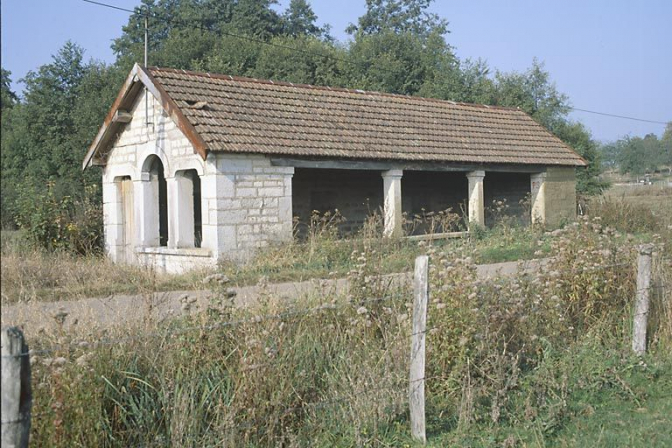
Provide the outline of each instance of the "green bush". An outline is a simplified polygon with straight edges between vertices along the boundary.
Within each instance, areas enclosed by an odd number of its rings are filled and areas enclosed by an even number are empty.
[[[47,182],[45,188],[29,187],[20,191],[16,204],[16,219],[18,226],[22,229],[29,240],[37,246],[51,251],[58,250],[64,250],[84,254],[100,252],[103,242],[103,215],[101,206],[97,200],[98,194],[98,185],[87,185],[82,195],[77,198],[57,193],[54,182]]]

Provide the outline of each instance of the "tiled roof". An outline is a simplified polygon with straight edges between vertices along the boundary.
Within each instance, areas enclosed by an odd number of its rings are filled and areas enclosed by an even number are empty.
[[[488,163],[583,166],[585,162],[579,155],[522,111],[515,109],[465,104],[433,99],[267,81],[169,69],[151,68],[149,72],[156,83],[162,87],[203,140],[210,151],[241,153],[257,153],[295,157],[320,157],[379,160],[425,161],[471,163]]]

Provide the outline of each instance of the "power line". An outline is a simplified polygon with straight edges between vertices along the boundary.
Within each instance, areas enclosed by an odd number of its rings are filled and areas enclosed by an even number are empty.
[[[366,66],[365,68],[374,68],[380,71],[396,73],[392,71],[367,62],[350,60],[331,55],[275,43],[252,37],[219,30],[219,34],[273,47],[313,56],[323,57],[328,59],[353,65]],[[589,113],[604,116],[649,123],[666,125],[667,122],[637,118],[589,110],[570,106],[569,109],[579,112]],[[204,26],[192,23],[188,23],[184,21],[160,16],[156,14],[147,14],[147,16],[168,23],[196,28],[205,31],[214,31]],[[113,5],[92,0],[81,0],[84,2],[100,6],[135,14],[137,10],[131,10]]]
[[[222,30],[217,31],[223,35],[249,41],[255,43],[267,45],[272,47],[284,49],[313,56],[318,56],[353,65],[367,65],[383,71],[393,72],[390,70],[386,70],[381,67],[374,66],[369,63],[353,61],[335,56],[302,49],[280,44],[265,41],[261,39],[229,32]],[[212,29],[193,23],[187,23],[186,21],[178,20],[166,17],[162,17],[154,13],[149,13],[148,17],[172,24],[176,25],[187,26],[205,31],[213,31]],[[115,9],[135,14],[135,11],[96,1],[90,0],[81,0],[87,3],[98,5],[104,7]]]
[[[613,114],[582,109],[580,108],[570,107],[571,110],[577,111],[605,116],[617,118],[637,121],[658,124],[662,124],[666,126],[667,122],[651,120],[632,117]]]
[[[95,1],[91,0],[81,0],[81,1],[92,4],[117,10],[123,11],[131,13],[135,13],[136,11],[108,4]]]

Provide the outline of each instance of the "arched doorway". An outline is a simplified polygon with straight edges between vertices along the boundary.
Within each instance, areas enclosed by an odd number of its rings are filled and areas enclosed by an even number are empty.
[[[154,155],[150,155],[145,161],[143,165],[143,173],[149,174],[149,179],[151,194],[151,202],[144,205],[144,211],[146,219],[148,241],[150,245],[159,246],[168,246],[168,210],[167,185],[165,177],[163,164],[158,156]]]

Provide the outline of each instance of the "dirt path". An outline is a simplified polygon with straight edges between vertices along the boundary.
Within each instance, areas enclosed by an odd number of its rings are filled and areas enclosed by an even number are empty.
[[[162,320],[184,313],[182,305],[185,300],[191,301],[191,309],[203,309],[213,295],[213,291],[203,290],[183,291],[161,292],[144,295],[118,295],[105,298],[97,298],[67,301],[23,303],[3,306],[1,312],[2,326],[10,325],[22,327],[25,333],[32,334],[44,330],[48,331],[57,328],[56,317],[59,313],[66,313],[64,328],[73,330],[96,329],[109,327],[122,323],[132,326],[147,320]],[[245,306],[255,302],[261,293],[292,300],[298,300],[312,294],[319,293],[324,297],[347,292],[348,284],[347,279],[330,280],[316,279],[311,281],[269,284],[265,287],[251,286],[232,288],[236,293],[236,305]],[[541,263],[538,259],[522,262],[509,262],[477,266],[479,277],[484,278],[500,275],[512,275],[520,269],[524,271],[535,271]],[[411,273],[385,275],[385,280],[391,283],[410,281]]]

